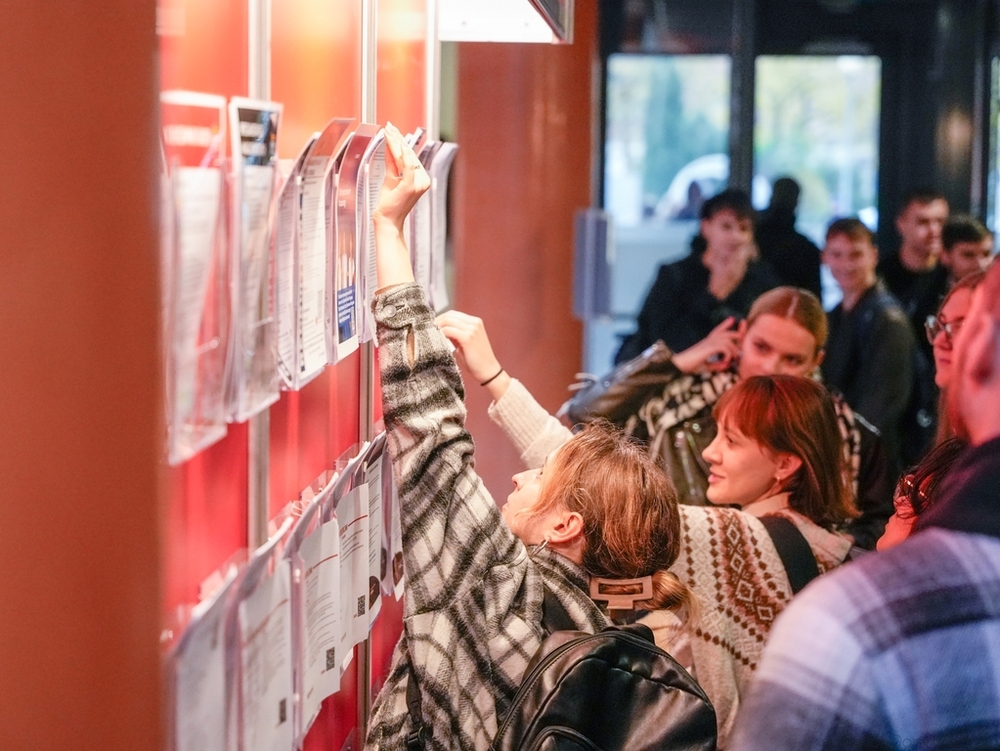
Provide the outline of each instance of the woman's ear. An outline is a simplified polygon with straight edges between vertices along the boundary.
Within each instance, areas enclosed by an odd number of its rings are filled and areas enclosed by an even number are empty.
[[[777,474],[780,482],[784,483],[802,467],[803,462],[801,458],[793,454],[787,453],[782,453],[777,455]]]
[[[579,512],[565,510],[560,513],[545,535],[551,545],[568,545],[582,538],[584,527],[583,517]]]

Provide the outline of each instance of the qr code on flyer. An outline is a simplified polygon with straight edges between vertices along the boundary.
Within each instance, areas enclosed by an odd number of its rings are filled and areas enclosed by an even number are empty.
[[[330,648],[326,650],[326,671],[334,670],[337,666],[336,659],[336,648]]]
[[[357,609],[357,616],[361,616],[365,615],[366,611],[366,596],[361,596],[358,598]]]

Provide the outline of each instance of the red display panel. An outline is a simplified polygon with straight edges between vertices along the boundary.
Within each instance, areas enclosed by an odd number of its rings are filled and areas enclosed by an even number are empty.
[[[246,96],[248,83],[247,0],[159,0],[157,7],[157,22],[160,45],[160,73],[162,90],[183,89],[232,96]]]
[[[392,122],[403,132],[412,132],[417,126],[427,126],[426,107],[426,85],[427,13],[425,0],[381,0],[378,4],[378,24],[376,108],[378,122],[384,124],[387,120]]]
[[[286,106],[279,141],[279,151],[285,156],[294,157],[311,134],[319,129],[333,117],[361,117],[362,3],[355,0],[283,0],[272,4],[272,97]]]
[[[278,149],[283,156],[294,157],[312,133],[321,129],[332,117],[361,117],[362,4],[356,0],[285,0],[272,4],[271,97],[285,105]],[[297,394],[287,394],[271,409],[271,514],[279,510],[326,470],[334,468],[336,460],[360,441],[360,402],[361,398],[360,353],[356,353],[326,371]],[[305,748],[338,751],[353,734],[355,748],[361,747],[357,735],[358,713],[358,658],[341,678],[341,690],[327,700],[305,741]]]

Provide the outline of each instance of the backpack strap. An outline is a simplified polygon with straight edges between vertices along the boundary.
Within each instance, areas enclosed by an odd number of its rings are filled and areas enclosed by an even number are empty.
[[[564,607],[549,587],[544,584],[544,597],[542,607],[542,625],[546,635],[550,635],[556,631],[562,630],[577,631],[578,627]]]
[[[430,734],[431,729],[423,721],[420,704],[420,690],[411,664],[410,665],[407,678],[406,695],[406,701],[412,729],[406,738],[406,751],[424,751],[426,744],[426,739]]]
[[[792,521],[780,515],[758,517],[770,536],[785,569],[793,594],[797,593],[819,575],[819,569],[814,555],[805,538]]]

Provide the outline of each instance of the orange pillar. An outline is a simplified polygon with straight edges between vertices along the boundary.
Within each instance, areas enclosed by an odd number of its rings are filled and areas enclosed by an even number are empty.
[[[0,525],[0,745],[7,751],[68,748],[120,751],[161,748],[159,657],[159,461],[161,448],[156,205],[156,49],[154,0],[67,2],[55,0],[16,0],[4,4],[4,21],[0,26],[0,99],[4,110],[0,183],[0,427],[2,431]]]
[[[595,0],[576,0],[575,42],[568,47],[539,44],[459,44],[456,136],[460,145],[453,185],[456,308],[483,318],[501,364],[528,387],[545,407],[554,411],[568,395],[566,388],[580,368],[582,326],[572,315],[573,211],[591,205],[592,134],[596,103],[592,101],[592,83],[597,75],[597,12]],[[477,469],[498,500],[509,493],[511,474],[520,470],[519,458],[486,416],[487,396],[476,384],[468,383],[469,426],[477,441]]]

